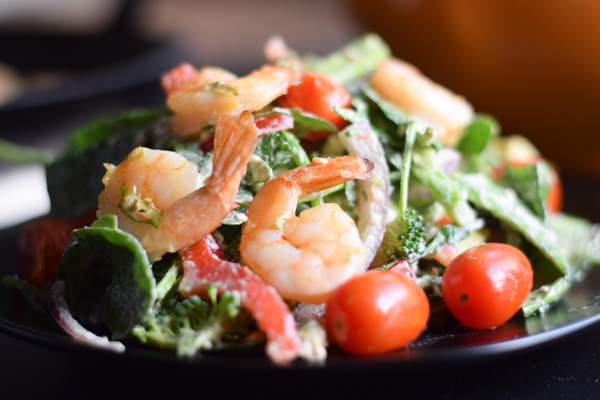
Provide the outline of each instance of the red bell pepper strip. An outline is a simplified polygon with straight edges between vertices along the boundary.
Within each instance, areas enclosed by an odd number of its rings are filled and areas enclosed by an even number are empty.
[[[259,137],[264,135],[282,130],[288,130],[294,128],[294,120],[292,115],[286,114],[270,114],[255,118],[255,124],[259,132]]]
[[[216,287],[219,293],[226,291],[237,291],[240,295],[240,302],[253,316],[259,327],[266,335],[267,339],[266,352],[272,361],[278,364],[286,364],[298,357],[301,344],[296,323],[289,308],[275,289],[263,281],[249,269],[239,264],[224,260],[222,251],[214,238],[210,235],[181,252],[184,274],[179,288],[182,295],[188,297],[194,294],[201,296],[205,294],[208,287],[212,285]]]

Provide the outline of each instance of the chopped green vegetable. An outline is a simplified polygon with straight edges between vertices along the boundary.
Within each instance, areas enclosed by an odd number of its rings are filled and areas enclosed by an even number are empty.
[[[121,190],[121,202],[117,205],[125,215],[133,221],[142,223],[146,223],[158,228],[162,219],[164,212],[157,209],[154,205],[152,199],[143,199],[139,197],[135,190],[135,187],[130,188],[125,185],[122,185]]]
[[[160,309],[133,329],[133,334],[141,343],[148,344],[161,348],[174,349],[179,357],[189,358],[194,356],[200,351],[213,349],[236,324],[236,318],[240,312],[240,298],[238,292],[226,292],[217,300],[217,289],[211,285],[208,289],[209,301],[205,301],[196,295],[192,295],[189,299],[182,299],[175,294],[160,303]]]

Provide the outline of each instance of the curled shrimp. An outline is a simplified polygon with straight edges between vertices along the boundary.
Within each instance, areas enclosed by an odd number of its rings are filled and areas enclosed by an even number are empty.
[[[255,111],[262,109],[281,95],[286,94],[289,87],[299,79],[299,73],[295,68],[270,64],[266,65],[244,77],[238,78],[227,71],[215,68],[200,70],[198,76],[168,93],[167,105],[175,114],[173,124],[174,131],[181,136],[191,136],[199,133],[208,126],[214,125],[221,114],[238,115],[244,110]]]
[[[119,166],[106,165],[107,171],[103,179],[105,187],[100,195],[97,215],[116,214],[121,229],[135,236],[146,250],[151,260],[160,259],[165,253],[177,251],[194,243],[216,229],[230,211],[242,177],[246,171],[247,163],[257,143],[258,132],[250,112],[244,112],[238,118],[221,114],[215,135],[215,146],[213,162],[213,172],[202,187],[198,188],[199,175],[197,166],[176,153],[139,147],[133,150]]]
[[[464,127],[473,119],[474,113],[472,106],[462,97],[457,95],[426,77],[416,67],[397,59],[393,58],[380,63],[372,75],[370,80],[371,86],[386,99],[393,103],[415,120],[418,124],[434,128],[441,142],[446,145],[454,145],[458,140]]]
[[[310,303],[323,303],[333,289],[364,268],[367,258],[367,253],[353,219],[334,203],[323,204],[306,210],[296,216],[295,212],[299,197],[354,179],[370,179],[373,165],[369,160],[351,156],[345,156],[332,159],[315,158],[312,163],[286,172],[264,184],[256,195],[247,213],[248,219],[243,227],[240,247],[241,261],[280,293],[285,298]]]

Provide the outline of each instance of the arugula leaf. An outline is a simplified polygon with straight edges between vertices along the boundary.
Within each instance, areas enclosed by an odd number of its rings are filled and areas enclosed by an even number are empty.
[[[116,215],[108,215],[88,227],[73,231],[73,238],[66,248],[58,270],[58,279],[65,282],[65,297],[74,317],[83,325],[91,329],[102,330],[106,325],[115,340],[126,338],[134,327],[146,317],[157,297],[156,285],[146,253],[136,238],[118,228]]]
[[[410,119],[406,114],[395,105],[381,96],[370,84],[366,83],[361,86],[362,91],[366,97],[375,103],[379,107],[386,117],[397,125],[404,125],[408,123]]]
[[[541,160],[532,165],[512,166],[508,164],[503,179],[509,187],[513,188],[525,203],[533,212],[543,220],[547,217],[545,202],[549,192],[551,184],[550,179],[550,166],[544,161]]]

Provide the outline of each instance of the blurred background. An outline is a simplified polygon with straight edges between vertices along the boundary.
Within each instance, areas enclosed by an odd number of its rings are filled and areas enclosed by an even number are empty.
[[[564,175],[596,184],[600,181],[600,129],[597,122],[600,96],[600,3],[595,0],[485,0],[253,0],[0,0],[0,138],[58,151],[64,146],[66,134],[90,118],[117,112],[123,108],[163,105],[164,97],[156,83],[160,74],[181,61],[189,61],[197,65],[219,65],[242,75],[263,63],[262,44],[273,34],[281,34],[290,46],[302,53],[325,54],[340,47],[365,31],[376,31],[391,45],[396,56],[414,64],[434,80],[465,96],[478,111],[492,114],[500,121],[504,134],[519,133],[529,137],[547,158],[557,163]],[[0,161],[0,210],[27,203],[28,213],[42,213],[48,206],[38,199],[45,197],[44,173],[34,166],[25,169]],[[10,189],[21,181],[20,190]]]

